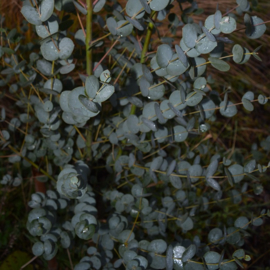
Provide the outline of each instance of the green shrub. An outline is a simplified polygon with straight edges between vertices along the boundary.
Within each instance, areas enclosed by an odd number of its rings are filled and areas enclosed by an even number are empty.
[[[235,269],[249,263],[250,257],[244,249],[245,240],[270,214],[266,209],[255,209],[254,215],[246,208],[239,206],[249,198],[255,198],[264,191],[262,179],[267,172],[270,146],[270,136],[266,136],[246,150],[233,144],[229,149],[218,139],[224,135],[225,118],[232,118],[235,122],[231,135],[235,137],[241,122],[238,111],[254,111],[254,103],[266,104],[269,98],[262,94],[255,97],[254,92],[245,90],[239,103],[231,94],[231,85],[220,87],[210,74],[213,70],[230,73],[230,66],[245,64],[252,56],[261,61],[256,47],[252,52],[239,44],[233,44],[229,37],[237,34],[238,19],[244,24],[246,39],[259,39],[267,28],[260,18],[252,15],[252,8],[247,0],[237,0],[234,9],[227,13],[218,9],[203,22],[195,23],[191,15],[203,12],[193,0],[128,0],[123,7],[116,1],[97,0],[93,2],[49,0],[24,0],[21,11],[26,20],[18,33],[16,29],[1,28],[3,42],[0,51],[2,59],[1,78],[2,97],[15,99],[12,107],[2,106],[1,117],[1,136],[2,152],[9,153],[8,161],[14,173],[6,173],[1,180],[2,185],[20,186],[33,167],[40,174],[35,178],[47,188],[45,193],[36,190],[27,204],[30,208],[26,226],[34,255],[49,261],[69,250],[76,270],[93,269],[206,269]],[[29,27],[33,27],[38,37],[30,42],[22,42]],[[162,23],[168,18],[170,24],[165,36],[161,36]],[[173,12],[173,4],[181,7],[181,18]],[[74,22],[75,16],[87,18],[81,21],[80,28]],[[214,138],[213,131],[218,129],[221,133]],[[181,39],[177,33],[180,29]]]

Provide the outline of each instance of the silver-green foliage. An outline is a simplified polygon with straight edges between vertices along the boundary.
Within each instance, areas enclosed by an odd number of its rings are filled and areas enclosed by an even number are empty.
[[[48,174],[37,179],[43,183],[56,178],[56,183],[52,182],[54,190],[48,190],[46,194],[39,192],[33,193],[28,204],[31,208],[26,225],[29,232],[36,240],[32,249],[34,255],[49,260],[57,255],[59,242],[64,249],[71,249],[76,239],[91,240],[95,244],[87,249],[88,256],[83,257],[73,269],[115,269],[123,265],[128,269],[204,269],[197,257],[202,257],[208,269],[236,269],[246,254],[240,247],[244,245],[244,235],[239,229],[248,230],[248,225],[261,226],[264,220],[259,218],[240,216],[224,224],[216,224],[208,233],[208,247],[198,235],[191,239],[185,239],[179,236],[198,228],[198,224],[208,225],[212,212],[211,201],[220,201],[221,210],[230,198],[233,204],[240,204],[248,185],[252,185],[256,196],[264,190],[259,178],[269,166],[259,164],[257,144],[252,146],[253,158],[246,165],[235,155],[229,158],[225,150],[218,144],[213,147],[203,140],[198,142],[217,120],[217,109],[221,115],[232,119],[239,110],[226,89],[223,98],[207,71],[209,64],[220,72],[229,72],[231,65],[246,63],[252,54],[259,61],[258,48],[252,52],[238,44],[232,45],[230,40],[223,36],[234,34],[237,24],[236,16],[230,13],[223,16],[220,10],[207,17],[201,26],[187,16],[198,11],[197,3],[193,1],[153,0],[127,0],[125,8],[126,16],[119,4],[114,1],[105,23],[98,13],[95,19],[104,33],[109,31],[109,39],[119,42],[107,52],[114,64],[99,63],[101,56],[93,54],[95,61],[93,75],[84,75],[76,61],[85,45],[84,28],[71,35],[69,29],[73,22],[67,18],[61,20],[54,10],[70,13],[80,12],[85,15],[89,12],[80,2],[51,0],[24,0],[21,11],[26,20],[35,27],[37,35],[41,38],[39,53],[31,52],[28,65],[26,60],[19,62],[16,50],[0,46],[0,56],[7,55],[8,68],[1,68],[1,74],[6,78],[0,80],[0,85],[5,86],[16,76],[9,88],[10,93],[17,93],[20,89],[32,89],[29,96],[21,95],[16,104],[23,112],[9,121],[8,130],[1,130],[1,140],[5,149],[12,140],[12,135],[23,125],[32,125],[25,137],[21,153],[8,158],[11,164],[21,162],[26,167],[46,161]],[[173,4],[182,6],[183,2],[193,3],[189,8],[184,9],[181,22],[173,16],[171,31],[174,35],[177,29],[182,29],[182,36],[174,47],[170,39],[160,38],[156,49],[144,63],[142,47],[154,50],[154,42],[150,47],[144,34],[154,27],[160,37],[156,17],[160,24],[170,12]],[[262,37],[266,29],[261,19],[245,13],[243,20],[246,27],[246,38],[255,39]],[[242,97],[243,107],[248,111],[254,111],[254,93],[248,90]],[[14,178],[7,173],[0,184],[18,186],[23,180],[19,174]],[[235,247],[234,256],[210,250],[217,244],[222,250],[227,243]],[[237,0],[237,10],[239,14],[250,11],[250,3],[245,0]],[[106,1],[95,1],[93,9],[96,13],[102,10]],[[270,136],[261,142],[262,149],[269,153]],[[102,195],[102,206],[96,206],[95,192]],[[268,97],[260,94],[257,101],[263,105],[267,103]],[[15,32],[10,31],[5,38],[15,43]],[[94,52],[102,43],[94,41],[90,48]],[[232,51],[232,62],[225,53],[225,46]],[[200,214],[210,214],[208,219],[200,220]],[[6,113],[2,108],[1,121],[6,120]],[[100,217],[99,212],[102,207],[105,213],[105,218]],[[79,73],[80,83],[71,76]],[[122,54],[123,50],[129,52],[129,58]],[[102,173],[98,168],[102,165]],[[139,40],[137,36],[145,37]],[[116,256],[115,249],[120,257]]]

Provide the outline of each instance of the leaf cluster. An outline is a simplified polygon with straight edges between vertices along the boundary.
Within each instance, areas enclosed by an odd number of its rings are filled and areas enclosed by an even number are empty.
[[[238,104],[229,87],[218,88],[210,74],[212,68],[221,72],[229,72],[232,65],[241,65],[249,62],[252,55],[259,62],[258,47],[251,52],[240,44],[231,44],[230,35],[235,35],[239,16],[245,26],[246,39],[258,39],[266,32],[265,23],[258,16],[252,16],[252,9],[248,0],[236,0],[235,7],[238,16],[232,13],[224,13],[218,8],[201,23],[195,23],[191,16],[201,12],[195,0],[128,0],[123,7],[116,1],[95,0],[89,8],[82,1],[34,0],[23,0],[21,12],[27,22],[33,26],[39,39],[37,44],[20,44],[17,30],[0,28],[4,43],[0,47],[2,61],[0,86],[4,88],[3,96],[15,98],[13,108],[16,112],[10,117],[9,110],[3,106],[1,110],[1,130],[0,135],[2,151],[13,152],[6,161],[16,169],[16,173],[5,172],[0,183],[15,187],[24,183],[20,166],[27,169],[34,168],[42,172],[35,180],[45,183],[49,188],[46,193],[34,192],[27,205],[32,209],[28,214],[26,227],[33,240],[32,251],[34,255],[50,261],[65,249],[81,255],[76,248],[80,246],[88,255],[76,260],[75,270],[96,269],[206,269],[237,269],[250,260],[244,249],[245,242],[254,227],[262,225],[269,212],[256,210],[256,217],[248,211],[229,212],[228,208],[237,208],[248,196],[255,198],[264,192],[263,180],[269,166],[270,136],[264,138],[252,146],[247,155],[235,155],[235,144],[229,149],[213,137],[213,129],[224,117],[235,120],[240,109],[250,112],[256,110],[257,102],[266,109],[269,97],[246,90]],[[161,37],[159,29],[168,14],[171,36]],[[172,12],[175,3],[181,7],[181,19]],[[73,20],[76,14],[81,28],[74,31]],[[96,25],[95,40],[90,34],[90,28]],[[80,17],[87,16],[86,32]],[[176,35],[177,29],[181,29],[181,38]]]

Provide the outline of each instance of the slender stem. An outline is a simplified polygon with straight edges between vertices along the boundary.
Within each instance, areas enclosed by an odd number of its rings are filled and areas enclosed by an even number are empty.
[[[93,5],[92,0],[88,0],[86,1],[87,7],[87,13],[86,32],[86,72],[88,76],[92,75],[93,71],[92,66],[92,49],[90,45],[92,41],[92,23],[93,9]],[[88,128],[86,138],[86,155],[88,160],[91,161],[92,157],[92,153],[91,149],[92,143],[92,135],[93,124],[91,123]]]
[[[79,0],[77,1],[86,9],[87,9],[87,5],[83,2]]]
[[[140,62],[143,63],[145,62],[145,56],[148,50],[149,45],[152,33],[154,26],[155,25],[151,22],[149,22],[147,31],[144,44],[143,49],[141,54],[141,58]],[[150,17],[155,16],[156,13],[153,10]]]
[[[126,240],[124,244],[125,244],[126,247],[129,240],[131,235],[132,235],[132,231],[133,232],[135,227],[141,211],[142,207],[142,197],[140,197],[139,207],[137,215],[132,227],[132,228],[129,234],[127,239]],[[143,188],[142,189],[143,191]]]
[[[73,266],[72,259],[71,258],[69,249],[67,249],[67,252],[70,264],[72,270],[74,269]]]
[[[117,77],[113,84],[115,85],[119,79],[127,65],[127,63],[125,63],[123,67]]]
[[[254,27],[264,24],[266,24],[270,22],[270,20],[254,25]],[[233,31],[233,33],[243,30],[247,29],[246,28],[246,26],[241,28],[240,28]]]
[[[31,259],[26,263],[22,266],[21,266],[20,270],[22,270],[24,268],[36,259],[38,256],[36,256]]]
[[[87,13],[86,32],[86,70],[88,75],[91,75],[92,73],[92,49],[90,49],[90,44],[92,40],[92,19],[93,11],[92,0],[87,0]]]
[[[98,42],[98,41],[102,40],[111,35],[111,33],[109,33],[99,38],[97,38],[97,39],[92,41],[91,44],[88,45],[93,45],[93,44]]]
[[[86,37],[86,33],[84,28],[79,14],[77,10],[76,9],[78,19],[82,30],[83,32],[84,37]]]
[[[91,161],[92,157],[92,148],[91,150],[92,143],[93,127],[93,123],[91,123],[88,128],[86,138],[86,156],[89,161]]]
[[[238,5],[228,11],[224,14],[222,15],[223,17],[230,13],[238,7],[240,5]]]
[[[150,42],[151,37],[154,26],[155,25],[151,22],[149,22],[147,31],[144,44],[141,55],[140,63],[144,63],[145,61],[146,53],[147,53]],[[131,108],[131,112],[130,113],[131,115],[135,114],[136,110],[136,106],[133,104]],[[151,18],[152,16],[154,20],[156,15],[155,11],[152,11],[151,14]]]
[[[132,103],[130,115],[134,115],[136,111],[136,106],[133,104]]]
[[[77,127],[77,126],[74,125],[74,127],[83,140],[83,141],[87,141],[86,140],[85,138]]]
[[[119,36],[112,45],[109,49],[104,55],[101,59],[96,65],[93,70],[95,71],[97,68],[102,62],[109,53],[113,48],[119,40],[120,36]]]
[[[39,171],[45,175],[54,182],[56,182],[56,180],[44,170],[40,168],[39,167],[36,163],[33,162],[29,159],[21,154],[20,152],[10,145],[8,145],[9,148],[18,155],[20,156],[28,162]]]
[[[38,97],[41,102],[41,103],[45,103],[44,102],[40,96],[39,93],[32,83],[30,85],[32,86]],[[21,73],[28,82],[29,80],[29,79],[27,75],[21,70],[23,69],[19,69]],[[17,60],[14,55],[13,53],[12,56],[12,57],[16,65],[18,64]],[[9,39],[7,41],[10,49],[12,49]]]

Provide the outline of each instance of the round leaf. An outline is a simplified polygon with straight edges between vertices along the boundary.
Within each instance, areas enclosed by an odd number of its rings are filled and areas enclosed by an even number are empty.
[[[194,48],[196,44],[197,36],[197,32],[193,24],[186,24],[182,29],[182,34],[184,42],[189,48]]]
[[[98,113],[99,112],[101,107],[100,104],[94,102],[89,99],[85,96],[83,95],[79,95],[79,100],[84,106],[86,108],[90,111],[94,113]]]
[[[235,183],[237,183],[241,181],[244,177],[244,171],[242,166],[238,164],[235,164],[228,167],[228,169],[231,173],[233,177]]]
[[[190,166],[188,170],[190,175],[191,181],[193,183],[199,180],[199,178],[196,178],[202,175],[203,170],[201,166],[202,165],[196,164],[191,166]]]
[[[150,98],[152,100],[158,100],[162,98],[164,94],[165,90],[165,86],[163,84],[159,85],[154,84],[154,85],[150,87],[152,88],[149,88],[148,98]]]
[[[196,253],[196,249],[197,251],[196,245],[192,244],[184,251],[184,252],[182,256],[182,260],[183,262],[187,262],[189,260],[193,258]]]
[[[172,92],[169,98],[169,102],[175,107],[175,109],[179,110],[183,110],[187,105],[185,101],[185,91],[182,89],[181,89]]]
[[[36,8],[33,7],[28,5],[24,5],[21,10],[21,12],[27,21],[32,24],[37,25],[41,25],[42,23],[42,22],[36,9]]]
[[[242,98],[242,102],[245,109],[249,111],[253,111],[254,109],[254,107],[253,104],[250,102],[251,101],[245,98]]]
[[[169,4],[170,0],[152,0],[149,5],[150,5],[151,10],[157,11],[161,11],[162,10]]]
[[[117,22],[117,34],[121,36],[126,36],[130,35],[133,29],[133,25],[127,21],[123,20]]]
[[[260,94],[258,98],[258,102],[263,105],[267,103],[268,101],[268,100],[264,95]]]
[[[190,92],[187,96],[186,100],[186,104],[191,107],[195,106],[200,103],[203,98],[203,95],[200,93],[193,91],[194,92]]]
[[[229,16],[224,16],[226,17],[223,17],[220,23],[220,28],[221,32],[225,34],[229,34],[233,32],[235,29],[236,31],[236,22],[234,18]]]
[[[214,243],[216,243],[222,240],[223,234],[222,230],[218,228],[215,228],[213,229],[209,232],[208,237],[209,242]]]
[[[237,44],[235,44],[232,51],[233,55],[233,59],[236,63],[240,63],[242,61],[244,54],[244,50],[241,45]]]
[[[163,44],[158,47],[156,55],[156,60],[159,66],[163,68],[167,66],[172,58],[173,54],[172,50],[170,46],[166,44]]]
[[[189,63],[186,68],[185,66],[181,61],[177,59],[177,60],[172,61],[166,68],[167,73],[172,76],[178,76],[182,74],[186,71],[189,66]],[[173,59],[177,58],[177,57],[176,53],[173,58]]]
[[[94,6],[93,9],[94,12],[96,13],[100,11],[101,11],[101,10],[104,6],[106,2],[106,0],[98,0]]]
[[[234,225],[236,228],[240,228],[245,230],[246,229],[248,228],[248,223],[249,221],[247,217],[241,216],[239,217],[235,220]]]
[[[90,98],[94,98],[95,97],[97,92],[99,88],[99,82],[96,76],[92,75],[87,77],[85,83],[86,93]]]
[[[39,37],[40,36],[41,38],[45,38],[59,31],[59,25],[56,17],[54,16],[52,16],[49,20],[44,23],[46,25],[47,29],[47,31],[44,25],[36,25],[36,31]]]
[[[189,217],[187,217],[187,218],[184,222],[180,224],[180,227],[183,229],[181,230],[187,231],[192,230],[194,226],[194,224],[191,218]]]
[[[66,59],[70,57],[72,53],[74,48],[74,44],[72,40],[69,38],[66,37],[64,38],[60,41],[59,48],[60,49],[59,56],[60,59]]]
[[[261,226],[263,223],[263,219],[261,218],[254,218],[256,219],[252,220],[252,225],[257,226]]]
[[[156,253],[161,254],[165,252],[167,248],[167,243],[162,239],[159,239],[151,241],[149,245],[148,246],[148,251]]]
[[[102,89],[96,94],[94,101],[99,102],[103,102],[110,98],[113,93],[114,93],[115,89],[113,85],[104,85],[100,88]]]
[[[112,17],[109,17],[106,21],[106,23],[108,27],[108,28],[112,35],[116,35],[117,33],[117,24],[116,20]]]
[[[55,44],[55,40],[53,43],[51,40],[50,40],[43,42],[43,43],[40,48],[42,55],[46,60],[50,61],[54,61],[58,59],[59,55],[59,53],[57,49],[54,44]]]
[[[178,142],[182,142],[186,140],[188,136],[188,133],[185,127],[178,125],[174,126],[173,128],[175,141]]]
[[[170,175],[169,178],[171,183],[173,187],[177,189],[181,189],[182,187],[182,182],[180,178],[180,177],[172,175]]]
[[[217,58],[209,57],[208,60],[210,61],[212,66],[221,71],[225,71],[225,72],[229,70],[230,69],[230,65],[224,61]]]
[[[197,43],[195,47],[197,51],[201,54],[207,54],[211,52],[217,46],[217,42],[209,39],[206,35],[206,37],[203,37],[203,34],[199,36],[200,41]]]
[[[266,29],[266,25],[265,25],[263,20],[256,16],[253,16],[249,19],[251,19],[251,26],[252,24],[251,30],[248,34],[246,30],[246,32],[247,36],[251,39],[255,39],[259,38],[265,33]]]
[[[54,8],[54,0],[44,0],[41,2],[40,9],[41,16],[40,18],[42,22],[44,22],[48,20],[51,16],[53,12]]]
[[[136,0],[128,0],[128,1],[126,5],[126,11],[128,15],[128,16],[133,18],[135,16],[136,19],[139,19],[143,17],[145,13],[145,10],[144,10],[142,5],[140,1]],[[139,11],[142,10],[141,12]]]
[[[142,114],[145,118],[150,119],[153,121],[157,120],[157,117],[155,111],[155,104],[159,104],[156,102],[151,102],[149,103],[148,103],[144,106]]]
[[[204,256],[205,261],[209,270],[214,270],[219,268],[218,265],[220,258],[220,254],[216,252],[212,251],[208,251]],[[212,264],[218,264],[216,265],[210,265]]]
[[[41,256],[43,254],[44,250],[44,246],[42,242],[35,242],[35,243],[32,248],[32,251],[35,256]]]
[[[220,106],[220,112],[223,116],[228,117],[232,117],[237,114],[237,108],[230,100],[228,103],[226,110],[224,110],[225,106],[225,102],[223,101],[222,101],[219,106]]]

